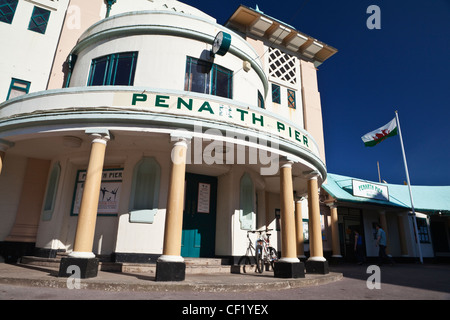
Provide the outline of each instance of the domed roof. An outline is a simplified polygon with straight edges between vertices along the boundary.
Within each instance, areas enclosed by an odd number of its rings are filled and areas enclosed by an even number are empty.
[[[182,13],[199,17],[216,22],[216,19],[195,8],[191,6],[175,0],[135,0],[131,1],[127,0],[117,0],[117,2],[112,6],[110,14],[111,16],[114,15],[134,11],[146,11],[150,10],[159,11],[168,11]]]

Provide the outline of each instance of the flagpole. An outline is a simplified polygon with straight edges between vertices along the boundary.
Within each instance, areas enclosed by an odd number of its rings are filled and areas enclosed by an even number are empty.
[[[381,177],[380,172],[379,161],[377,161],[378,174],[379,178],[379,182],[381,183]]]
[[[406,158],[403,141],[401,131],[399,119],[398,115],[398,111],[396,110],[395,112],[398,131],[400,139],[403,157],[406,175],[407,182],[409,191],[412,212],[413,222],[417,240],[419,253],[420,263],[423,264],[423,260],[420,242],[417,225],[416,215],[413,200],[410,182],[409,175]]]

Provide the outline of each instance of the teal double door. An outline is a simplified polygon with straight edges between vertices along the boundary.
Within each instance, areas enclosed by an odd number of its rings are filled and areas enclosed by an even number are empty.
[[[181,249],[181,257],[214,257],[215,251],[216,212],[217,192],[217,178],[209,176],[186,173],[185,190],[185,199],[183,219],[183,225]]]

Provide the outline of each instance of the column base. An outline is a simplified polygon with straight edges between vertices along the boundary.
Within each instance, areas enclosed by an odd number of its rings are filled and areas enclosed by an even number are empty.
[[[328,261],[326,260],[322,261],[312,260],[307,260],[305,263],[306,273],[315,274],[328,274],[329,272],[329,268]]]
[[[279,278],[305,278],[304,265],[302,262],[289,262],[277,261],[274,265],[274,277]]]
[[[99,258],[81,258],[69,257],[65,257],[61,259],[58,277],[69,277],[73,275],[72,270],[68,268],[72,266],[76,266],[80,269],[80,274],[78,275],[81,279],[92,278],[97,277],[99,265]]]
[[[185,262],[160,261],[157,261],[156,268],[156,281],[185,281],[185,271],[186,267]]]

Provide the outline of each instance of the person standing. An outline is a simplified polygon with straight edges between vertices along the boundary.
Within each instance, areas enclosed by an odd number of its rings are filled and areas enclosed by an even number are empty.
[[[363,240],[361,235],[358,230],[354,230],[355,237],[354,242],[354,249],[358,265],[362,265],[365,259],[364,260],[364,255]]]
[[[388,262],[392,265],[393,265],[393,261],[392,260],[386,253],[387,240],[385,231],[382,228],[380,224],[376,224],[377,234],[376,247],[377,245],[379,247],[379,251],[378,266],[380,266],[383,264],[384,260],[388,260]]]

